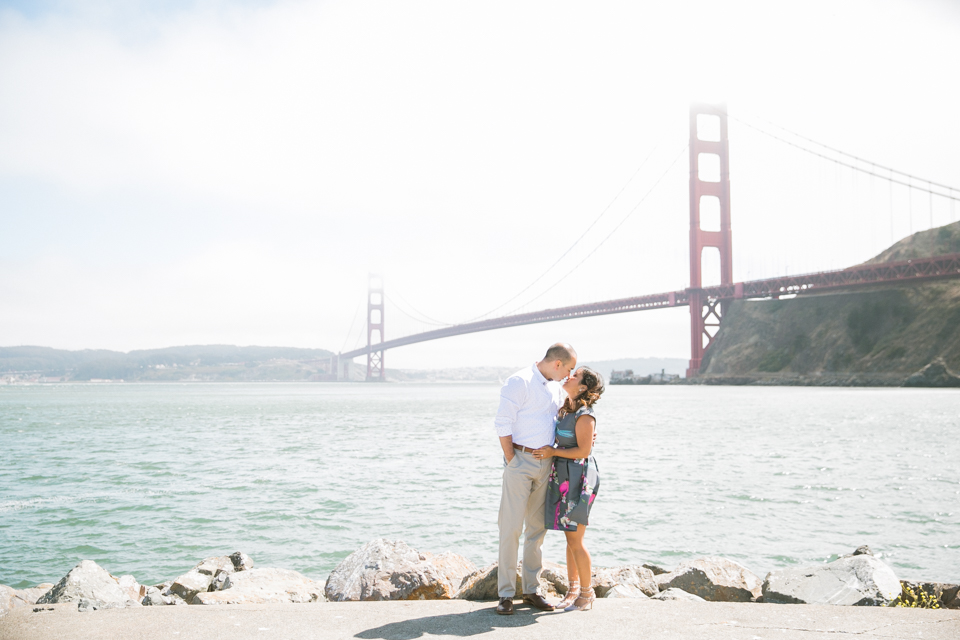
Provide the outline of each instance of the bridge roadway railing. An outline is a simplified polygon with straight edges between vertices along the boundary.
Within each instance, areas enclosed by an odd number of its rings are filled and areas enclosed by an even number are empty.
[[[717,286],[705,287],[701,290],[707,298],[719,300],[773,298],[792,295],[902,283],[908,283],[960,277],[960,253],[889,263],[866,264],[840,270],[789,276]],[[518,314],[457,325],[410,335],[339,354],[340,359],[351,358],[402,346],[448,337],[497,329],[583,317],[606,315],[670,307],[688,306],[690,289],[686,290],[625,298]]]

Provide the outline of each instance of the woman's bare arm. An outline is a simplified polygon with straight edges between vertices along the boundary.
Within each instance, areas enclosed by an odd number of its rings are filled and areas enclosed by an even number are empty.
[[[549,447],[539,448],[535,454],[539,458],[558,457],[573,459],[584,458],[589,457],[592,450],[595,425],[596,421],[593,416],[586,415],[578,417],[575,427],[578,447],[565,449]]]

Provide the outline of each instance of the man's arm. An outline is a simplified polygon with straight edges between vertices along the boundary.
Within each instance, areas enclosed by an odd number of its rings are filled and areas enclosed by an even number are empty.
[[[515,451],[513,447],[512,435],[508,435],[499,438],[500,442],[503,452],[504,456],[508,463],[512,460],[515,454]]]
[[[500,402],[494,424],[506,461],[511,461],[515,455],[513,447],[513,428],[516,422],[517,416],[525,395],[525,386],[522,379],[515,377],[510,377],[501,389]]]

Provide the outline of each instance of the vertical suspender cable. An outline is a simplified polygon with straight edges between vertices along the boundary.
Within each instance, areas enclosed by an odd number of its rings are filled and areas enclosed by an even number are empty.
[[[890,218],[890,244],[892,245],[894,242],[894,237],[895,233],[894,228],[894,215],[893,192],[893,183],[891,180],[889,183],[889,196]],[[892,177],[892,170],[891,172],[891,179]]]

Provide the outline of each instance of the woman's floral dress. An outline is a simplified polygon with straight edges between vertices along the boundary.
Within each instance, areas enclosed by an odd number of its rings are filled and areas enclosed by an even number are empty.
[[[599,476],[595,459],[591,456],[585,459],[553,458],[553,468],[548,480],[545,516],[545,525],[547,529],[566,531],[577,531],[577,523],[587,525],[589,513],[599,488]],[[585,415],[594,416],[592,408],[584,407],[575,412],[567,415],[556,424],[556,438],[557,448],[564,449],[577,447],[575,424],[580,417]]]

